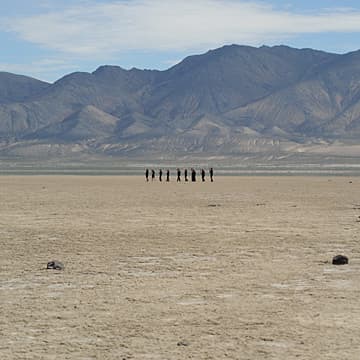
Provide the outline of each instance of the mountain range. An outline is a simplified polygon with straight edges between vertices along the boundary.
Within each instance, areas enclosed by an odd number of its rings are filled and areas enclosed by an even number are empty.
[[[360,51],[340,55],[309,49],[296,49],[285,46],[259,47],[229,45],[198,55],[188,57],[166,71],[130,69],[126,70],[118,66],[101,66],[92,73],[78,72],[67,75],[52,84],[24,76],[0,72],[0,156],[45,157],[96,154],[135,158],[183,156],[211,156],[234,157],[252,154],[262,154],[283,157],[301,152],[323,154],[329,153],[358,155],[358,144],[360,140]]]

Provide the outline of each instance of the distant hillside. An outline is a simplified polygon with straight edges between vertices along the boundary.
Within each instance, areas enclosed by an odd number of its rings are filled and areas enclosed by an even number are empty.
[[[336,148],[357,144],[360,139],[360,51],[341,55],[308,49],[295,49],[283,46],[253,48],[246,46],[231,45],[186,58],[180,63],[165,71],[125,70],[117,66],[102,66],[92,73],[72,73],[51,84],[22,76],[0,72],[0,155],[47,156],[61,145],[62,152],[71,156],[75,147],[77,153],[142,157],[187,156],[244,156],[248,154],[270,154],[281,157],[287,154],[319,150],[319,146],[327,149],[336,143]]]
[[[21,102],[26,100],[34,96],[38,95],[45,89],[50,85],[45,82],[28,77],[9,73],[5,72],[0,72],[0,104],[12,103],[17,102]]]

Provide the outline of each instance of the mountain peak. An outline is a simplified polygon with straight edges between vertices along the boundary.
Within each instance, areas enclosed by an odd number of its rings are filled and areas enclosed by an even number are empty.
[[[0,72],[0,137],[9,141],[15,138],[20,142],[30,138],[52,143],[56,141],[73,142],[94,139],[97,144],[114,143],[120,154],[126,148],[146,155],[148,151],[169,152],[206,151],[238,153],[252,150],[247,146],[241,147],[248,139],[256,147],[258,137],[266,139],[263,143],[272,144],[271,139],[278,141],[290,141],[316,138],[331,139],[360,138],[360,71],[359,52],[340,55],[309,49],[296,49],[284,45],[255,47],[232,44],[197,55],[187,57],[180,63],[165,71],[142,70],[135,68],[127,70],[115,65],[102,65],[92,73],[76,72],[65,76],[52,85]]]
[[[115,65],[102,65],[98,67],[92,74],[97,75],[106,73],[107,74],[123,72],[124,72],[128,71],[119,66]]]

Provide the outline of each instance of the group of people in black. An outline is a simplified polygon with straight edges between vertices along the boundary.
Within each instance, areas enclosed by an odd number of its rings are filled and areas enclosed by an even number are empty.
[[[151,170],[147,169],[145,171],[145,176],[147,183],[150,179],[150,175],[153,182],[156,178],[156,173],[154,169]],[[190,178],[191,182],[196,182],[196,178],[197,174],[195,169],[191,167],[190,174]],[[177,168],[176,172],[177,178],[176,182],[181,182],[181,180],[182,172],[180,168]],[[204,169],[200,169],[200,174],[202,182],[205,182],[206,173]],[[212,166],[209,170],[209,174],[210,180],[212,183],[213,181],[214,172]],[[159,169],[158,176],[160,182],[164,181],[163,180],[163,176],[164,174],[162,169]],[[188,169],[184,169],[184,181],[187,182],[189,181],[188,174]],[[165,181],[168,182],[170,181],[170,171],[168,168],[166,171],[165,177],[166,175]]]

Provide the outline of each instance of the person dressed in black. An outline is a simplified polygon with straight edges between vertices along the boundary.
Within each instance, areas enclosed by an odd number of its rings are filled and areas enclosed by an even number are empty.
[[[188,173],[187,169],[184,170],[184,174],[185,182],[189,181],[188,180]]]
[[[169,182],[170,180],[170,173],[169,169],[167,169],[166,176],[166,182]]]
[[[211,167],[209,171],[210,179],[212,183],[213,181],[213,168]]]
[[[196,182],[196,172],[194,168],[192,168],[191,171],[191,180],[192,182]]]
[[[181,171],[178,167],[177,170],[177,182],[181,182]]]
[[[155,170],[152,169],[151,172],[151,176],[153,182],[155,179]]]
[[[205,170],[203,169],[201,169],[201,174],[202,182],[205,182]]]
[[[159,171],[159,181],[162,182],[162,175],[163,173],[161,168]]]
[[[146,181],[148,182],[149,180],[149,169],[146,169],[145,172]]]

